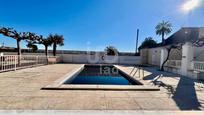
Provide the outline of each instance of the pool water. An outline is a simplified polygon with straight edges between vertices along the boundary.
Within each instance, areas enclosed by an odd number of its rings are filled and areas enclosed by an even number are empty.
[[[139,85],[138,83],[133,80],[128,76],[127,76],[124,74],[119,70],[113,66],[95,65],[85,65],[84,69],[76,76],[70,80],[68,80],[63,84],[85,84],[106,85]]]

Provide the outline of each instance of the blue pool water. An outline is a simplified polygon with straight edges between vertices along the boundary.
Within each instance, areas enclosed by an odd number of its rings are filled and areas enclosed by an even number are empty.
[[[124,75],[121,71],[116,68],[112,66],[96,66],[86,65],[84,69],[75,77],[71,80],[67,80],[64,84],[87,84],[110,85],[139,85],[138,83],[131,79],[130,78],[129,76]]]
[[[121,76],[116,76],[118,77],[114,76],[78,76],[70,83],[73,84],[103,84],[118,85],[130,85],[131,83],[123,77]]]

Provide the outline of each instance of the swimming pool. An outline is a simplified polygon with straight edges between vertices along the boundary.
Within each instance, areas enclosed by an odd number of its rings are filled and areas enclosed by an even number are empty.
[[[144,82],[142,81],[137,77],[130,76],[120,68],[122,66],[110,65],[104,65],[99,64],[101,65],[82,65],[78,68],[74,69],[65,75],[45,86],[40,89],[45,90],[114,90],[127,91],[131,90],[138,91],[158,91],[161,90],[157,87],[150,85],[144,84]]]
[[[64,84],[80,84],[87,85],[85,84],[92,85],[90,84],[97,85],[140,85],[142,84],[138,82],[127,75],[125,74],[121,71],[115,67],[110,65],[85,65],[82,71],[80,72],[76,75],[65,81]]]

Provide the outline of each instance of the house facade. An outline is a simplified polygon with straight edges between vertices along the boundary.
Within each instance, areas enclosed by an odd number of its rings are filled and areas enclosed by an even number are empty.
[[[186,76],[196,79],[204,79],[204,31],[204,27],[197,27],[195,28],[189,27],[187,28],[182,28],[168,38],[166,39],[164,44],[156,44],[158,45],[152,48],[147,48],[141,49],[140,53],[142,58],[142,63],[145,64],[161,67],[161,66],[166,59],[168,54],[168,48],[172,46],[179,46],[171,49],[169,55],[168,61],[165,64],[165,70],[168,71]]]

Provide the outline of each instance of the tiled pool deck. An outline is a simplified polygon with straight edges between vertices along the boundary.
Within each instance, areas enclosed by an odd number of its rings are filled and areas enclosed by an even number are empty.
[[[155,77],[160,74],[166,76],[161,79],[162,81],[175,87],[176,90],[170,97],[168,92],[165,88],[161,88],[161,91],[118,91],[88,90],[41,90],[41,88],[60,78],[61,77],[66,74],[81,66],[80,64],[57,64],[51,65],[38,67],[19,70],[10,72],[0,73],[0,109],[38,109],[42,110],[46,109],[59,110],[203,110],[204,104],[204,93],[202,89],[198,87],[196,83],[192,80],[173,74],[165,72],[161,72],[157,71],[153,68],[145,68],[145,82],[148,83]],[[121,67],[127,73],[131,72],[132,67]]]

